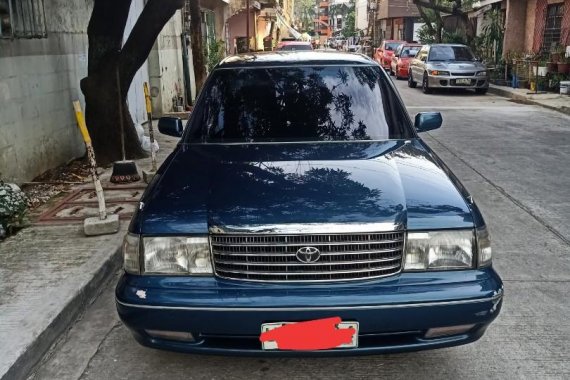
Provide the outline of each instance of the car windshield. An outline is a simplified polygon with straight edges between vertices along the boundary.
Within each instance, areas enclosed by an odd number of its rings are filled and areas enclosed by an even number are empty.
[[[473,61],[474,57],[472,53],[468,47],[464,46],[433,46],[430,50],[429,61]]]
[[[386,50],[391,51],[395,51],[401,43],[386,43],[385,48]]]
[[[401,53],[400,57],[404,58],[415,57],[418,52],[420,49],[420,47],[413,47],[411,48],[403,48]]]
[[[309,44],[286,44],[279,48],[278,50],[285,51],[292,51],[309,50],[313,50],[311,45]]]
[[[218,69],[213,73],[200,102],[194,109],[198,111],[193,119],[187,141],[219,143],[230,142],[315,141],[377,140],[412,138],[413,134],[409,125],[409,120],[398,99],[378,67],[374,66],[320,66],[304,67],[294,66],[290,67]]]

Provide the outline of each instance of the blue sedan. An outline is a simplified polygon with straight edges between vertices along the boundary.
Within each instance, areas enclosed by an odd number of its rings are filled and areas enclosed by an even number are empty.
[[[388,75],[376,63],[360,55],[331,52],[281,52],[228,57],[209,76],[186,127],[178,118],[162,118],[159,123],[160,132],[181,138],[178,145],[159,170],[144,195],[123,244],[124,273],[116,288],[116,304],[119,315],[139,343],[155,348],[198,353],[265,356],[355,355],[421,350],[466,344],[478,340],[502,309],[503,282],[493,268],[489,232],[477,206],[463,185],[417,134],[441,127],[442,119],[439,113],[419,113],[412,122]]]

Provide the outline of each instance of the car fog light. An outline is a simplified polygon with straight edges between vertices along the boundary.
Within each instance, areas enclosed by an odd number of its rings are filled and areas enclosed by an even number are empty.
[[[473,328],[476,324],[471,324],[467,325],[462,325],[452,326],[433,328],[429,329],[425,334],[425,338],[433,338],[461,334],[466,332]]]
[[[174,340],[186,342],[194,342],[195,340],[192,334],[188,332],[167,331],[161,330],[145,330],[146,333],[152,337],[161,339]]]

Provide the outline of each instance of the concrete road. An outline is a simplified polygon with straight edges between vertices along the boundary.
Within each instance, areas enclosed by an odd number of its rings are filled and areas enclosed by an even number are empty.
[[[157,351],[139,346],[117,319],[113,303],[112,284],[108,287],[49,355],[32,379],[155,379],[296,378],[479,379],[570,379],[570,203],[566,201],[570,191],[570,118],[541,108],[519,105],[491,95],[482,96],[466,93],[423,95],[420,90],[407,89],[405,81],[395,81],[411,114],[438,109],[444,116],[444,128],[424,135],[425,139],[453,170],[471,192],[485,215],[493,236],[494,264],[505,281],[506,294],[502,314],[478,343],[455,348],[396,355],[326,359],[265,359],[197,356]]]

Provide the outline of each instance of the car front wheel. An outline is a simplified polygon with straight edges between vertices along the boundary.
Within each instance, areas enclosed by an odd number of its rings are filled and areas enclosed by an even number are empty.
[[[413,80],[412,71],[410,70],[408,74],[408,87],[412,88],[416,88],[417,84],[418,83]]]
[[[427,73],[424,73],[422,84],[422,89],[424,94],[428,94],[432,93],[432,89],[429,88],[429,84],[428,77]]]

